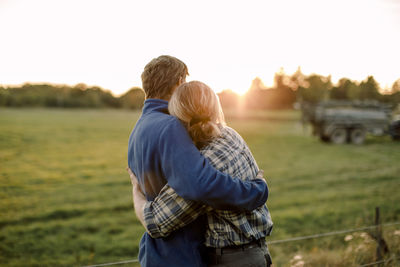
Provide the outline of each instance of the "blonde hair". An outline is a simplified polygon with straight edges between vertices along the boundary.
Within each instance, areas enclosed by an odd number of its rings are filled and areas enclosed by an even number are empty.
[[[221,132],[221,126],[225,125],[224,115],[218,97],[212,89],[204,83],[197,81],[192,81],[190,82],[184,83],[176,88],[169,102],[168,108],[171,115],[175,116],[185,123],[192,139],[196,146],[201,147],[215,137],[219,136]]]

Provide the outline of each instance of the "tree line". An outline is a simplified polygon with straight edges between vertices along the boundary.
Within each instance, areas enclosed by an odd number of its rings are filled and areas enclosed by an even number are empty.
[[[0,106],[15,107],[54,107],[77,108],[120,108],[139,109],[143,106],[144,98],[145,98],[143,90],[138,87],[134,87],[120,97],[115,97],[108,91],[96,86],[90,87],[82,83],[72,86],[64,85],[42,84],[30,84],[28,83],[21,86],[4,88],[5,87],[0,87]]]
[[[230,90],[222,91],[219,95],[222,106],[226,108],[234,108],[240,106],[250,109],[288,109],[293,108],[295,102],[301,103],[305,102],[312,103],[328,100],[340,100],[357,101],[372,100],[390,104],[394,106],[400,103],[400,79],[396,80],[393,84],[389,92],[381,93],[381,89],[378,83],[373,76],[369,76],[364,80],[360,82],[351,80],[347,78],[342,78],[334,85],[330,76],[324,76],[316,74],[304,75],[299,68],[296,72],[291,75],[285,74],[282,69],[274,75],[274,86],[267,88],[259,78],[254,79],[248,92],[242,97]]]
[[[290,75],[281,70],[274,75],[274,86],[269,88],[264,85],[260,78],[256,78],[252,81],[249,91],[242,97],[230,90],[225,90],[218,94],[223,108],[236,108],[240,106],[249,109],[291,109],[296,102],[305,102],[314,103],[325,100],[373,100],[395,105],[400,104],[400,79],[394,82],[389,92],[383,93],[377,81],[371,76],[360,82],[344,78],[333,84],[330,76],[324,76],[316,74],[304,75],[300,69]],[[115,97],[108,91],[96,86],[90,87],[82,83],[73,86],[46,84],[31,84],[27,83],[23,85],[5,88],[0,85],[0,106],[15,107],[30,107],[35,106],[39,107],[96,108],[117,108],[140,109],[143,105],[145,97],[143,90],[135,86],[120,97]]]

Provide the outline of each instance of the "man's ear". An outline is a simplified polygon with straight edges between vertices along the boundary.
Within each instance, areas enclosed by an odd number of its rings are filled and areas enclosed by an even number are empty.
[[[178,86],[185,82],[185,78],[181,77],[180,77],[178,81],[177,87]]]

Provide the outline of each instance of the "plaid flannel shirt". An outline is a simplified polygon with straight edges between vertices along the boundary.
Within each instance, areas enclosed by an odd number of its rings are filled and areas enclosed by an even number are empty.
[[[148,233],[154,238],[166,237],[172,232],[192,222],[201,215],[206,214],[208,223],[205,235],[205,246],[212,247],[218,248],[233,245],[239,245],[249,243],[269,235],[272,229],[273,224],[267,206],[264,205],[250,212],[236,212],[225,210],[216,210],[201,203],[183,199],[167,184],[162,189],[157,197],[153,201],[147,202],[144,208],[144,217]],[[256,177],[259,170],[254,158],[245,142],[239,134],[231,128],[225,126],[221,132],[221,136],[212,140],[207,146],[203,147],[200,151],[210,162],[215,168],[234,177],[245,179],[245,177]]]

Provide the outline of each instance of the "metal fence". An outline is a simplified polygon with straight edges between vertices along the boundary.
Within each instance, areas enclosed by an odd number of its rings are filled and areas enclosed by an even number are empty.
[[[385,227],[397,225],[400,225],[400,222],[394,222],[382,224],[380,222],[380,214],[378,206],[375,211],[375,224],[373,225],[358,228],[339,230],[335,231],[304,236],[295,237],[281,240],[277,240],[267,241],[267,245],[278,244],[293,242],[298,241],[318,238],[330,236],[340,235],[350,233],[363,231],[370,230],[375,230],[373,237],[377,243],[377,256],[376,254],[377,261],[362,265],[358,267],[364,267],[371,266],[380,265],[396,260],[400,260],[400,258],[396,258],[382,259],[383,255],[384,247],[386,243],[383,238],[382,233],[382,228]],[[82,267],[96,267],[118,265],[122,264],[135,263],[139,263],[138,258],[134,259],[121,261],[99,264],[84,266]]]

